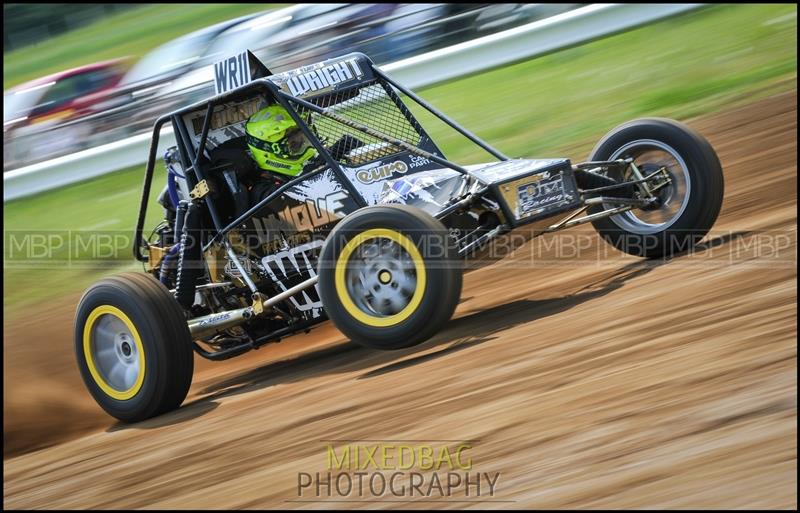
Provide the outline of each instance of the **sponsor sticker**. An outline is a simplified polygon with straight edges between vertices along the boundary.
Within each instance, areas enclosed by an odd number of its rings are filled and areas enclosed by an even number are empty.
[[[348,195],[346,191],[337,191],[320,198],[307,198],[294,205],[288,205],[272,216],[288,224],[292,225],[299,231],[310,231],[336,221],[345,215],[345,205]],[[259,236],[265,243],[268,239],[268,235],[262,225],[262,221],[258,217],[253,217],[253,222]]]
[[[239,102],[222,104],[216,107],[212,114],[209,128],[213,131],[245,121],[253,114],[259,110],[263,103],[263,99],[259,97]],[[192,114],[191,121],[194,135],[199,136],[202,132],[202,128],[205,117],[205,111]]]
[[[366,74],[357,56],[327,63],[322,63],[306,67],[277,76],[284,80],[283,87],[294,96],[304,96],[334,89],[341,84],[360,79]]]
[[[495,163],[472,170],[471,173],[486,183],[504,182],[510,179],[526,174],[533,173],[544,168],[555,166],[562,163],[566,166],[567,161],[562,159],[536,159],[532,160],[522,159],[516,159]]]
[[[369,184],[389,178],[390,178],[396,173],[405,174],[409,169],[407,164],[400,160],[384,165],[380,165],[372,168],[361,170],[356,173],[356,177],[358,181],[364,184]]]
[[[199,322],[199,327],[203,327],[216,324],[217,323],[226,320],[231,317],[232,314],[229,312],[225,312],[207,319],[203,320]]]
[[[415,168],[424,166],[430,164],[431,162],[430,160],[424,157],[415,155],[409,155],[410,161],[410,168]]]
[[[518,187],[517,194],[519,202],[518,207],[519,214],[523,215],[531,212],[565,200],[564,189],[562,175],[559,173],[549,176],[549,173],[545,173],[535,181],[524,184]]]

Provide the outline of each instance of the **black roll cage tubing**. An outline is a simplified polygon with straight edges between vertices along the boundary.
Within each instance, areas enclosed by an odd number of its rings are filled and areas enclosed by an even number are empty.
[[[448,160],[338,115],[307,101],[286,93],[267,78],[261,78],[206,100],[200,101],[157,118],[154,124],[134,238],[133,253],[137,261],[147,262],[150,255],[142,254],[141,249],[150,246],[143,238],[143,230],[155,166],[161,128],[169,120],[172,124],[189,189],[206,178],[202,161],[214,108],[219,104],[253,90],[260,94],[267,93],[286,109],[311,143],[337,176],[360,207],[367,206],[366,202],[344,173],[340,165],[331,155],[291,105],[293,103],[400,148],[428,159],[463,174],[468,174],[466,169]],[[204,247],[203,252],[230,231],[238,226],[285,191],[318,172],[323,172],[325,167],[308,174],[300,176],[282,185],[225,227],[221,222],[211,194],[204,198],[209,210],[216,233]],[[510,160],[507,156],[491,146],[384,73],[370,62],[371,67],[376,77],[388,83],[471,141],[501,161]],[[196,152],[181,116],[194,111],[206,106],[199,144]],[[391,94],[391,98],[406,117],[411,114],[397,95]]]

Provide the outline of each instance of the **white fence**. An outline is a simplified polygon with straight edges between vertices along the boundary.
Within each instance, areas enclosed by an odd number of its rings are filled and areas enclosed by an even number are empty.
[[[498,33],[385,65],[380,68],[410,88],[424,87],[439,82],[509,64],[637,26],[699,7],[704,4],[592,4],[575,10]],[[148,132],[130,138],[3,173],[4,202],[80,181],[146,162],[152,133]],[[159,155],[176,142],[171,128],[167,126],[161,131]]]

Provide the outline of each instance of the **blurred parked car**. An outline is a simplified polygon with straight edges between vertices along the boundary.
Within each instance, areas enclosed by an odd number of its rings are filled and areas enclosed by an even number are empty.
[[[211,64],[228,56],[250,49],[263,48],[263,41],[267,40],[272,34],[286,29],[292,24],[323,12],[338,9],[348,4],[298,4],[290,7],[268,11],[229,28],[218,35],[195,65],[194,69],[170,82],[159,91],[156,99],[151,102],[137,102],[138,107],[129,122],[137,131],[145,127],[151,127],[155,119],[161,114],[203,99],[213,93],[213,73]],[[263,61],[269,66],[269,60]]]
[[[190,85],[202,83],[209,75],[210,64],[234,52],[227,47],[232,40],[257,40],[264,36],[265,31],[279,30],[285,22],[292,19],[292,13],[299,11],[314,12],[315,5],[296,5],[282,9],[274,9],[237,18],[181,37],[154,50],[139,61],[122,81],[131,84],[120,89],[114,99],[107,104],[109,121],[123,126],[114,131],[117,138],[141,132],[151,127],[155,119],[160,114],[191,102],[194,97]],[[154,72],[162,61],[173,63],[164,65],[165,71],[156,76]],[[150,79],[142,79],[149,71]]]
[[[96,146],[149,130],[159,115],[205,99],[213,94],[213,62],[249,49],[275,73],[353,51],[366,52],[379,66],[533,22],[572,10],[584,4],[299,4],[240,17],[180,37],[152,51],[133,66],[121,81],[113,94],[106,94],[95,106],[96,113],[76,120],[71,117],[56,118],[66,122],[49,131],[60,136],[48,149],[26,157],[41,160],[55,153],[62,154],[87,146]],[[20,122],[7,115],[19,108],[6,109],[4,127],[14,128]],[[28,144],[19,144],[14,150],[27,150]],[[8,165],[9,156],[3,162]]]
[[[442,4],[300,4],[271,12],[238,25],[220,34],[202,58],[210,63],[246,50],[251,51],[275,73],[347,52],[360,51],[368,54],[378,63],[386,62],[423,51],[428,32],[438,29],[423,27],[410,34],[407,30],[396,39],[391,38],[393,33],[413,28],[444,13]],[[162,89],[162,103],[148,116],[155,119],[155,112],[177,108],[199,101],[213,94],[213,72],[210,66],[200,67]]]
[[[384,64],[505,30],[575,9],[583,4],[386,4],[346,4],[346,7],[322,13],[301,23],[293,23],[289,29],[275,33],[252,49],[262,59],[271,59],[271,68],[276,71],[282,71],[352,51],[367,53],[376,64]]]
[[[292,25],[291,29],[274,34],[253,50],[256,55],[265,59],[271,58],[272,66],[278,72],[353,51],[363,52],[379,65],[416,54],[426,50],[428,40],[437,35],[439,27],[426,22],[439,19],[446,12],[443,4],[385,4],[347,4],[344,8],[333,10]]]
[[[231,27],[258,16],[259,12],[218,23],[200,30],[195,31],[170,41],[156,48],[137,61],[125,75],[120,82],[119,86],[121,90],[129,93],[133,99],[152,94],[161,86],[173,79],[181,76],[193,68],[206,65],[209,61],[204,55],[208,48],[220,34]]]
[[[27,126],[56,121],[73,119],[94,111],[97,104],[111,92],[120,81],[124,74],[123,59],[119,59],[87,65],[57,73],[22,84],[4,92],[3,108],[4,114],[4,133]]]
[[[46,76],[17,86],[5,92],[3,101],[4,167],[11,161],[24,160],[31,150],[31,145],[23,142],[27,135],[40,134],[37,146],[39,153],[54,154],[65,148],[80,148],[85,145],[89,134],[86,126],[82,129],[57,131],[53,128],[71,120],[94,114],[100,110],[104,101],[114,90],[125,72],[124,59],[117,59],[84,66]]]
[[[385,64],[447,46],[500,31],[571,10],[584,4],[388,4],[303,4],[273,11],[226,30],[212,43],[203,59],[210,63],[249,49],[275,73],[356,50],[365,53],[379,64]],[[201,100],[213,94],[213,70],[205,65],[174,81],[162,90],[162,109],[178,108]]]
[[[265,47],[267,41],[276,34],[293,30],[296,25],[310,19],[346,8],[349,4],[334,3],[330,4],[298,4],[288,7],[267,12],[246,22],[222,32],[208,48],[203,56],[204,61],[212,63],[245,50],[262,51]],[[264,61],[269,65],[269,60]]]
[[[272,70],[277,53],[270,50],[266,45],[274,35],[284,32],[294,33],[293,27],[309,19],[345,8],[349,4],[298,4],[293,6],[268,12],[229,29],[220,34],[203,55],[203,60],[212,63],[245,50],[250,50]],[[199,67],[177,80],[164,89],[164,96],[168,97],[186,92],[187,96],[183,104],[204,98],[213,79],[213,72],[210,66]],[[199,87],[203,88],[200,96],[195,89]]]
[[[481,37],[506,30],[573,10],[588,4],[572,4],[560,3],[556,4],[538,3],[493,3],[489,4],[445,4],[446,12],[440,38],[432,44],[430,50]]]
[[[140,131],[150,124],[149,119],[145,122],[140,108],[159,94],[159,90],[197,67],[203,67],[211,62],[203,56],[207,49],[222,32],[261,14],[253,13],[213,25],[176,38],[156,48],[137,61],[123,77],[116,90],[102,105],[105,112],[100,120],[94,123],[97,131],[105,133],[107,138],[120,138]]]

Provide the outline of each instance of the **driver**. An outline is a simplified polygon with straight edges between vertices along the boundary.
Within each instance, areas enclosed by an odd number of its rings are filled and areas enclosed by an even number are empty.
[[[245,127],[247,145],[253,159],[260,169],[277,174],[272,176],[280,181],[296,177],[308,170],[313,170],[325,164],[325,160],[317,151],[285,108],[277,104],[273,104],[261,109],[249,118]],[[335,144],[325,147],[334,160],[348,161],[347,155],[351,150],[364,146],[363,142],[350,134],[344,133]],[[316,130],[309,119],[305,122],[316,135]]]
[[[295,177],[301,174],[306,166],[317,156],[317,152],[300,128],[284,107],[274,104],[261,109],[250,117],[245,126],[247,145],[254,160],[261,169],[290,177]]]

